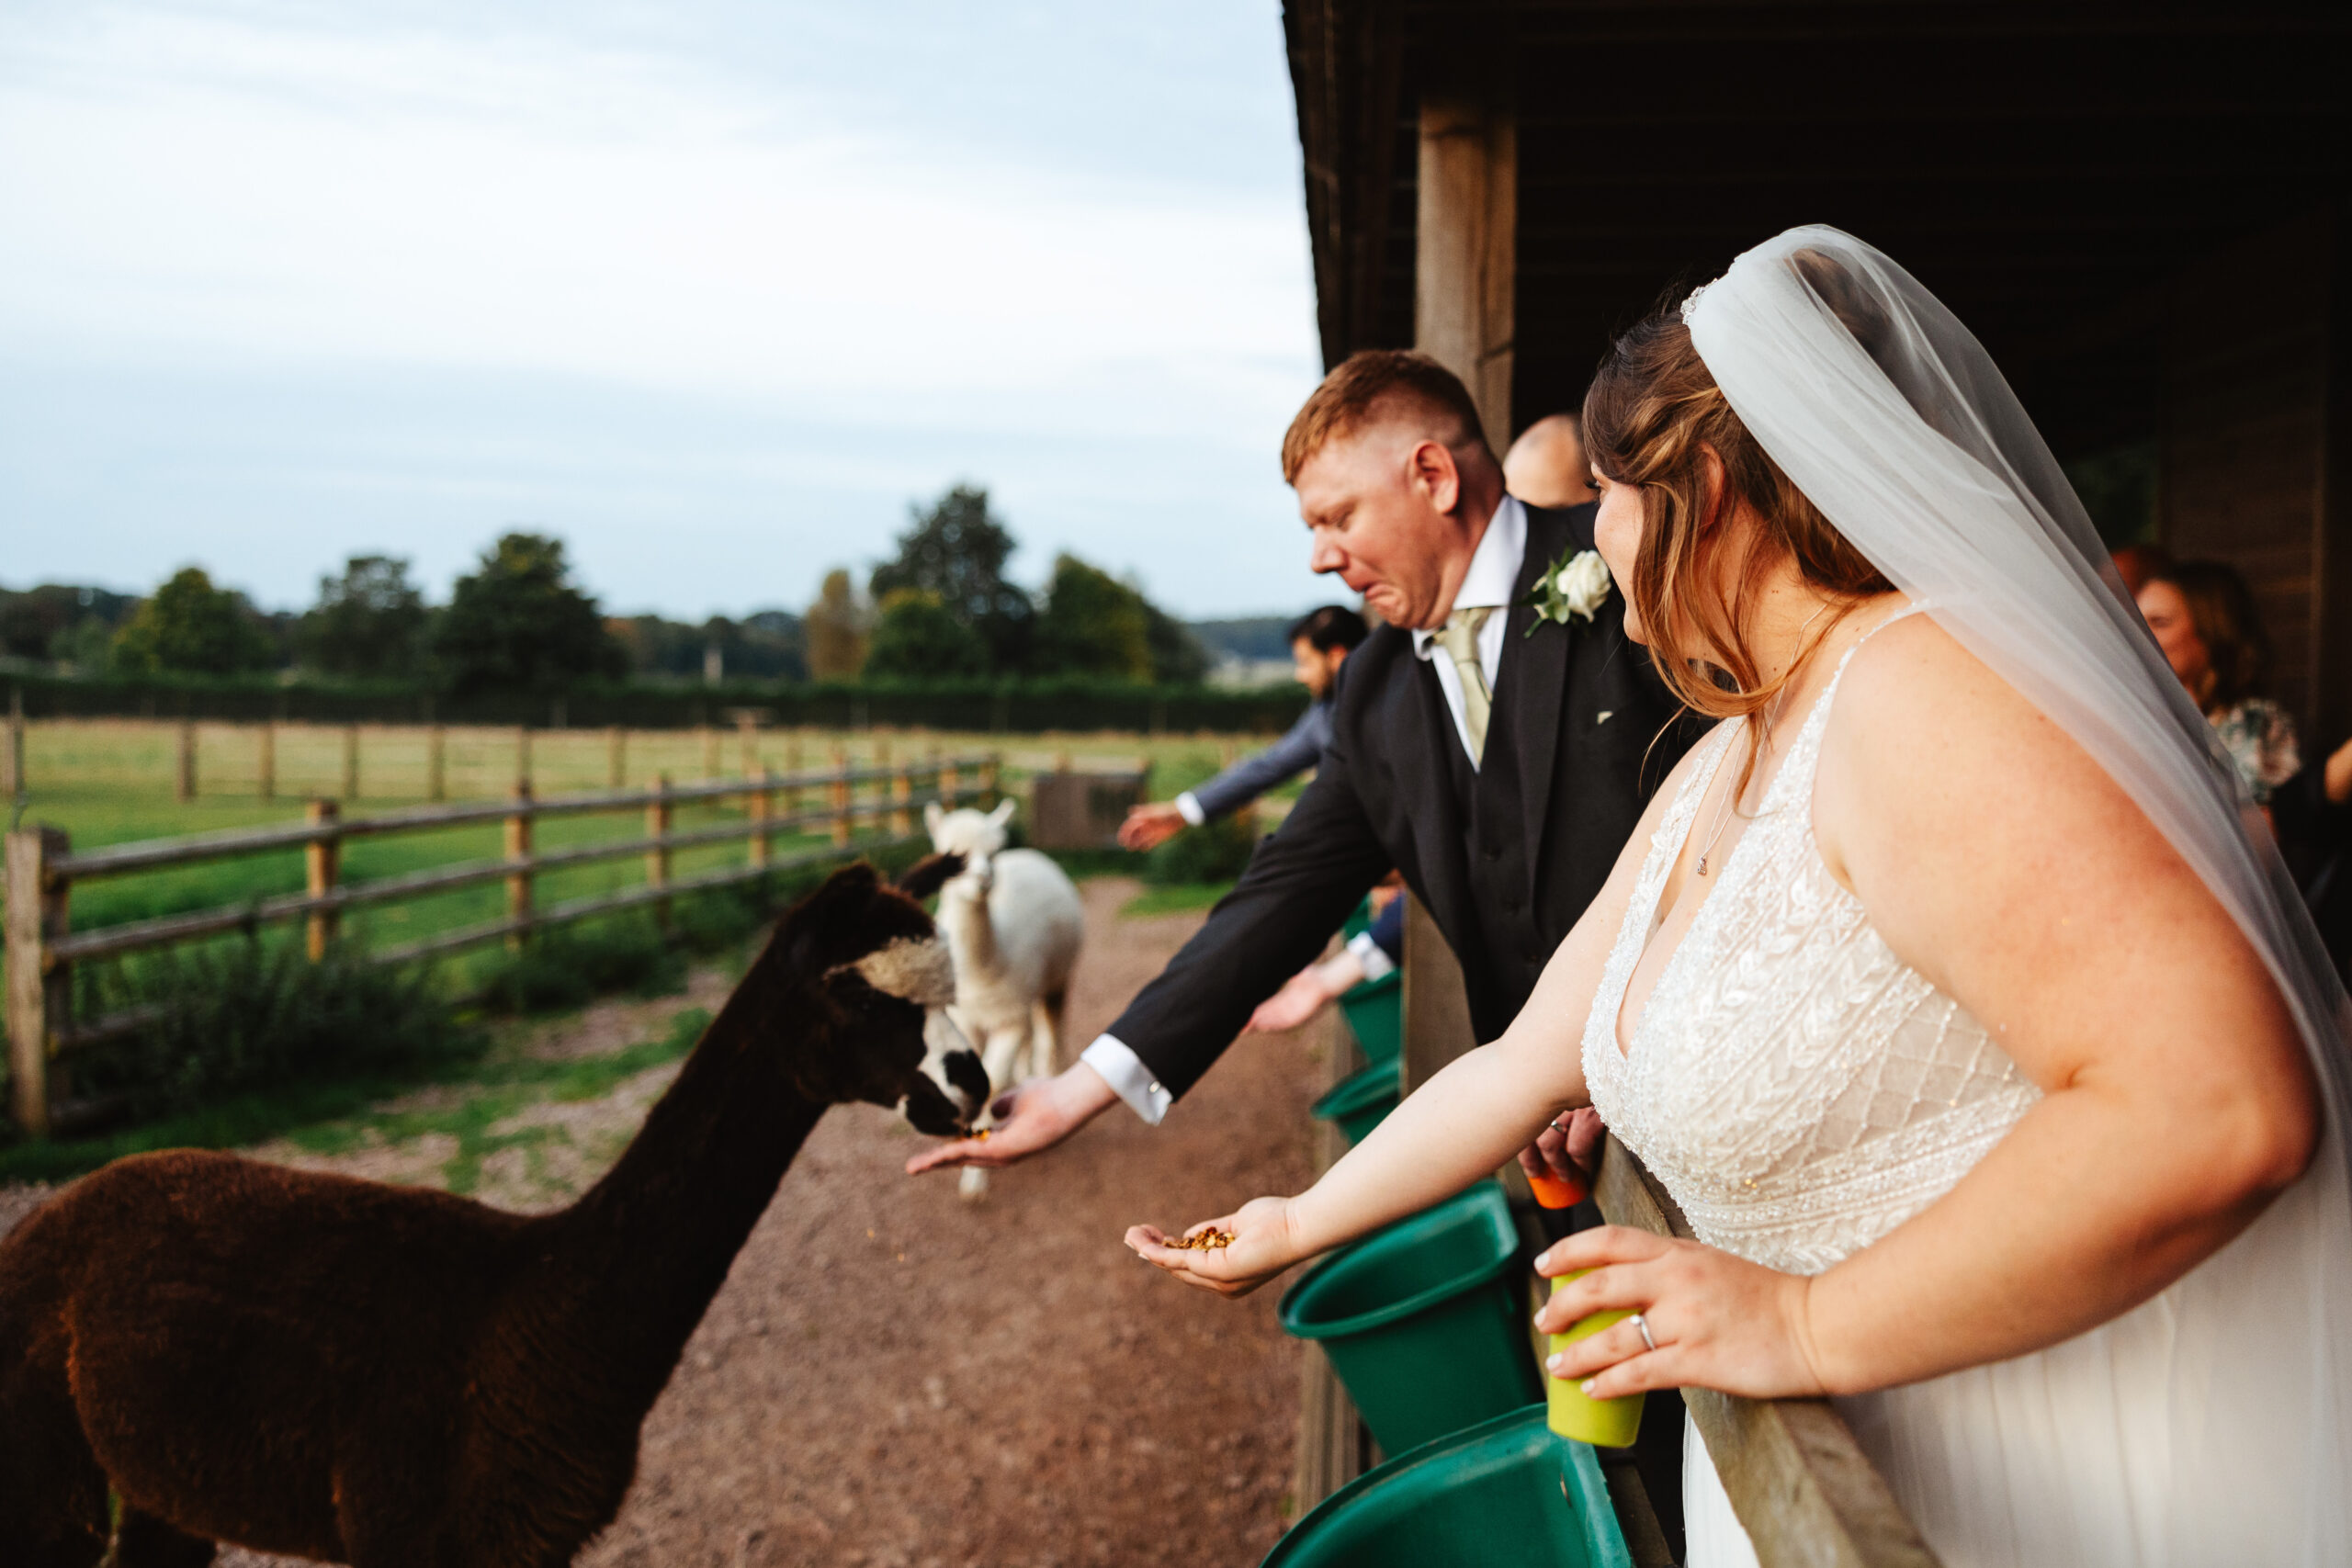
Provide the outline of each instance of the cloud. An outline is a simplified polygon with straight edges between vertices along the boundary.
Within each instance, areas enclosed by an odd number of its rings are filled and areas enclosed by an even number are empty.
[[[1039,500],[1034,544],[1083,532],[1108,565],[1135,567],[1203,609],[1297,599],[1303,574],[1275,594],[1221,597],[1199,547],[1081,512],[1148,490],[1154,513],[1190,492],[1202,514],[1288,515],[1266,455],[1316,371],[1294,146],[1272,147],[1237,178],[1236,143],[1216,141],[1199,177],[1183,177],[1159,123],[1118,118],[1097,147],[1021,129],[1058,62],[1012,53],[981,11],[925,9],[928,72],[959,41],[935,34],[960,15],[970,101],[918,102],[889,76],[888,28],[813,34],[818,58],[762,39],[740,60],[718,39],[631,39],[624,13],[555,13],[512,31],[395,11],[323,25],[273,9],[121,7],[38,12],[0,50],[0,334],[15,365],[337,389],[275,435],[233,428],[238,505],[269,510],[271,463],[316,530],[322,490],[386,485],[479,536],[535,504],[612,522],[616,507],[688,544],[698,523],[661,514],[684,491],[718,527],[810,485],[831,497],[836,536],[873,555],[899,521],[910,471],[966,471]],[[573,451],[529,400],[532,388],[575,388],[610,412],[638,401],[730,411],[735,440],[700,441],[674,420],[631,441],[616,423],[597,426],[606,451]],[[130,541],[141,487],[58,474],[25,450],[0,451],[0,496],[69,497]],[[368,378],[468,387],[470,436],[405,403],[400,431],[360,433],[333,420]],[[231,525],[203,542],[232,577],[240,540]],[[1263,28],[1264,82],[1282,94],[1278,35]],[[683,604],[695,563],[682,559],[661,594]],[[641,476],[635,502],[609,491],[617,464]],[[955,134],[980,104],[991,108],[986,134]],[[119,457],[161,437],[126,430]]]

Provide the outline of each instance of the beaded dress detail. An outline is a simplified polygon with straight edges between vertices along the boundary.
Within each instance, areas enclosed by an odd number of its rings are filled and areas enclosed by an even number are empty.
[[[1739,726],[1721,725],[1657,829],[1589,1018],[1581,1053],[1592,1102],[1611,1131],[1670,1190],[1702,1241],[1784,1272],[1818,1273],[1894,1229],[1954,1185],[2032,1106],[2040,1093],[1976,1020],[1894,955],[1872,926],[1860,902],[1831,878],[1816,848],[1810,808],[1822,735],[1846,666],[1843,660],[1804,723],[1758,810],[1658,976],[1624,1052],[1617,1044],[1618,1017],[1635,965],[1657,924],[1657,902],[1713,774],[1730,751]]]

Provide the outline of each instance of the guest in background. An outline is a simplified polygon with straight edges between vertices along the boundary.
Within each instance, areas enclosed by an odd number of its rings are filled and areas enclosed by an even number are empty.
[[[1305,967],[1255,1010],[1247,1026],[1251,1031],[1273,1032],[1297,1028],[1312,1019],[1322,1009],[1361,983],[1383,979],[1401,964],[1404,905],[1401,884],[1393,877],[1370,892],[1375,917],[1368,929],[1352,937],[1338,954]]]
[[[1331,737],[1332,694],[1344,660],[1367,637],[1367,626],[1359,613],[1340,605],[1328,605],[1310,612],[1292,626],[1289,637],[1296,678],[1311,696],[1309,707],[1275,745],[1225,770],[1208,782],[1169,801],[1134,807],[1118,832],[1121,846],[1131,851],[1146,851],[1157,847],[1188,826],[1198,826],[1231,814],[1279,784],[1314,766]]]
[[[2172,557],[2161,545],[2143,543],[2127,546],[2112,553],[2111,559],[2130,592],[2136,598],[2153,577],[2170,569],[2173,564]]]
[[[1503,459],[1505,491],[1529,505],[1559,510],[1595,501],[1590,470],[1582,442],[1580,414],[1571,412],[1553,414],[1536,421],[1518,436]]]
[[[2257,804],[2267,809],[2274,790],[2301,771],[2301,762],[2292,716],[2263,693],[2271,656],[2250,588],[2237,570],[2221,562],[2193,561],[2165,566],[2151,573],[2137,595],[2138,606],[2174,671],[2214,727]]]
[[[2291,716],[2260,692],[2270,654],[2250,589],[2239,573],[2221,562],[2164,562],[2152,570],[2138,592],[2138,604],[2173,670],[2206,714],[2270,823],[2282,855],[2318,925],[2324,943],[2340,974],[2352,983],[2352,740],[2340,745],[2324,761],[2303,765]]]

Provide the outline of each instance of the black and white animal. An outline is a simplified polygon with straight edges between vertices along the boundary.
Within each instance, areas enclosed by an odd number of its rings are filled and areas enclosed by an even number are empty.
[[[963,857],[964,871],[943,885],[937,923],[953,956],[956,998],[951,1012],[979,1051],[993,1094],[1031,1076],[1055,1071],[1067,992],[1083,939],[1083,907],[1074,884],[1049,857],[1035,850],[1004,848],[1013,802],[1006,799],[990,813],[967,808],[944,813],[936,804],[926,807],[926,826],[940,855]],[[987,1172],[968,1166],[961,1175],[959,1191],[968,1199],[986,1192]]]

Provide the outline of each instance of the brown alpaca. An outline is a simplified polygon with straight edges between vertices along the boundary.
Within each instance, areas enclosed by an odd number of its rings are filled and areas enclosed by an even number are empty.
[[[118,1568],[209,1564],[220,1541],[368,1568],[555,1568],[613,1519],[633,1476],[641,1422],[806,1136],[830,1104],[857,1100],[898,1107],[918,1129],[943,1134],[967,1124],[986,1089],[985,1073],[942,1012],[953,972],[922,908],[859,865],[843,870],[786,916],[616,1168],[567,1211],[521,1217],[445,1194],[296,1171],[219,1154],[178,1150],[119,1161],[74,1186],[0,1243],[0,1566],[90,1568],[109,1550],[109,1488],[122,1506],[112,1546]]]

